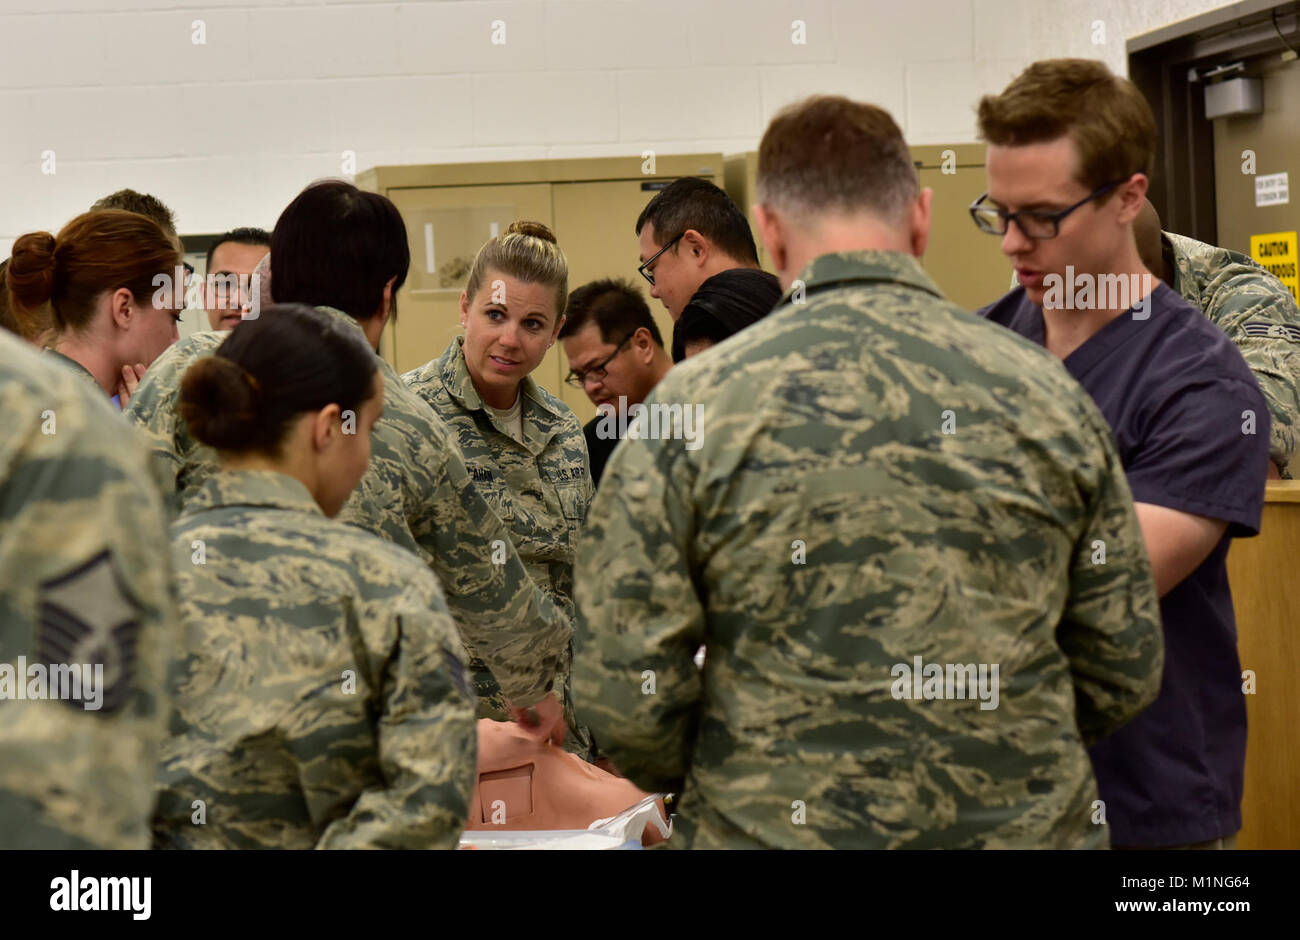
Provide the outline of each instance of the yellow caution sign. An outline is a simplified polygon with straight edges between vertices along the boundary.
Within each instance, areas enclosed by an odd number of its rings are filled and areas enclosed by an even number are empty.
[[[1295,298],[1300,302],[1300,262],[1297,250],[1297,231],[1251,235],[1250,246],[1251,257],[1280,279],[1289,289]]]

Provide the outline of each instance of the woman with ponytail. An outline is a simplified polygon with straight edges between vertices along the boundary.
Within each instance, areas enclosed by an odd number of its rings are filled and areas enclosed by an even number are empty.
[[[179,338],[177,327],[184,304],[184,284],[174,282],[183,269],[176,245],[152,219],[124,210],[97,210],[77,216],[55,236],[43,231],[21,235],[14,244],[5,279],[13,314],[19,322],[49,324],[51,331],[43,340],[53,357],[77,372],[124,408],[147,366]]]
[[[418,557],[359,528],[332,520],[368,468],[371,430],[383,411],[384,389],[377,359],[362,332],[306,305],[273,305],[237,327],[212,354],[193,363],[182,380],[177,407],[192,436],[215,451],[221,468],[205,481],[172,530],[184,633],[175,680],[172,737],[164,747],[160,796],[153,832],[158,847],[275,848],[454,848],[465,823],[476,764],[475,702],[464,665],[466,656],[434,575]],[[204,824],[194,824],[196,799],[204,805]]]
[[[460,320],[465,335],[454,339],[442,356],[403,376],[407,384],[432,405],[456,435],[474,482],[510,530],[512,541],[534,582],[572,617],[574,549],[593,494],[586,443],[581,424],[568,406],[536,383],[530,374],[541,364],[564,322],[568,275],[567,262],[550,229],[538,222],[518,221],[485,244],[477,254],[460,300]],[[505,720],[508,709],[491,674],[480,661],[474,663],[482,716]],[[590,757],[591,739],[574,715],[566,666],[561,687],[571,751]]]

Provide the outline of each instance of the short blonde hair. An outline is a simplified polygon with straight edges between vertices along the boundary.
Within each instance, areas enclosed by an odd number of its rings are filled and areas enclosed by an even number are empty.
[[[563,315],[568,295],[568,274],[567,261],[552,232],[546,225],[533,221],[515,221],[510,224],[504,233],[489,240],[479,251],[474,260],[465,290],[471,302],[482,287],[489,270],[505,274],[524,282],[551,286],[556,292],[556,319]]]

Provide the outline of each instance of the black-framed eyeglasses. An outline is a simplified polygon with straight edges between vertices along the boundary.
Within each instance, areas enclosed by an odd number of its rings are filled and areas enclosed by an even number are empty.
[[[1038,240],[1055,238],[1058,234],[1061,221],[1082,206],[1106,194],[1126,180],[1117,180],[1103,186],[1069,207],[1056,212],[1048,212],[1037,210],[1024,210],[1013,212],[985,203],[989,193],[982,194],[969,207],[970,214],[978,228],[985,233],[1000,235],[1005,235],[1011,222],[1015,222],[1023,234],[1028,238]]]
[[[650,268],[662,254],[671,248],[684,236],[685,231],[669,241],[657,252],[644,262],[639,265],[638,272],[653,286],[655,282],[653,273]]]
[[[607,374],[606,367],[622,350],[637,332],[633,331],[620,342],[612,354],[600,362],[581,372],[575,372],[571,370],[565,380],[567,384],[577,388],[584,388],[588,378],[599,380],[605,378]]]

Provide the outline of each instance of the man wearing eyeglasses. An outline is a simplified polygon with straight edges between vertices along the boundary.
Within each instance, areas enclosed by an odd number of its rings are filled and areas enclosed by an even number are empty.
[[[1226,559],[1231,538],[1258,534],[1269,457],[1269,414],[1264,398],[1243,357],[1222,332],[1143,266],[1132,229],[1143,204],[1157,139],[1151,110],[1134,86],[1094,60],[1056,60],[1034,63],[999,94],[979,102],[980,133],[986,139],[989,192],[970,208],[979,228],[1002,236],[1002,249],[1013,261],[1020,286],[980,313],[1052,351],[1093,398],[1112,428],[1131,490],[1161,602],[1167,652],[1161,694],[1154,704],[1125,727],[1090,749],[1113,847],[1231,847],[1239,827],[1247,725]]]
[[[558,336],[571,368],[565,382],[583,390],[594,405],[626,410],[642,402],[673,365],[664,347],[662,337],[640,292],[625,280],[601,279],[584,285],[571,292],[566,308],[566,318]],[[591,480],[598,486],[606,462],[619,440],[615,435],[600,436],[602,416],[598,415],[584,427],[589,453]]]
[[[651,296],[662,301],[675,322],[700,285],[715,274],[737,268],[759,268],[756,246],[745,214],[723,190],[707,180],[689,177],[676,180],[661,191],[645,206],[636,223],[641,262],[637,271],[649,282]]]
[[[270,250],[270,233],[260,228],[245,227],[232,230],[222,235],[208,249],[203,295],[205,311],[212,330],[229,330],[234,328],[252,308],[254,301],[251,277]]]

